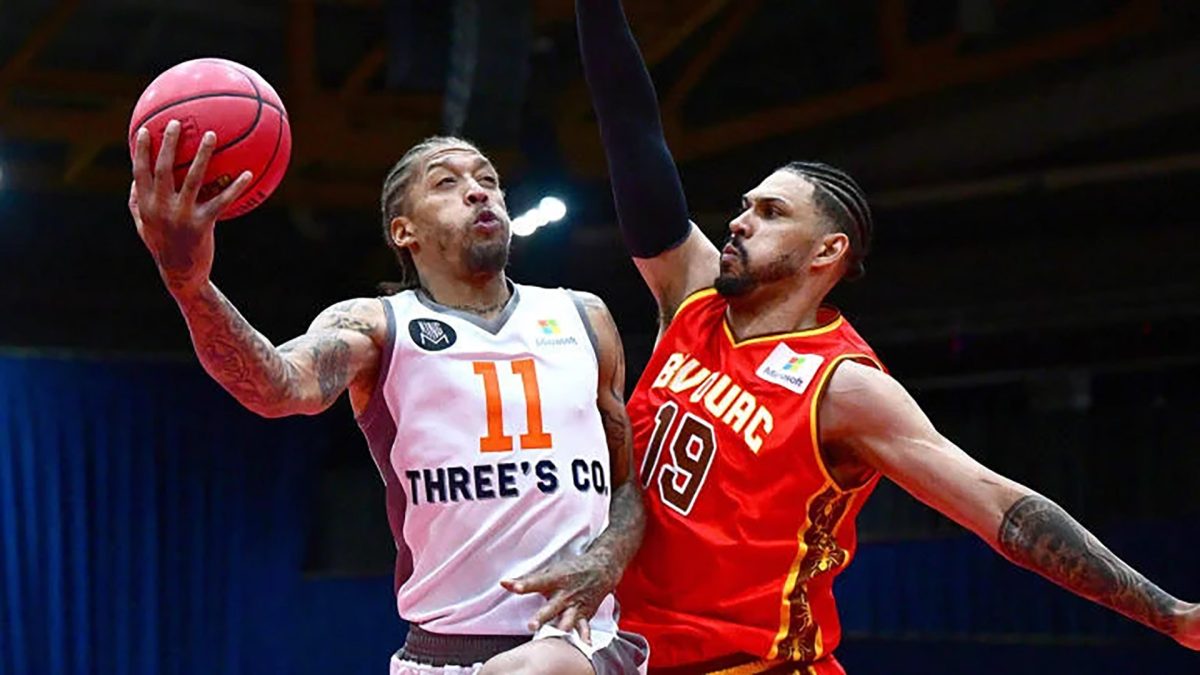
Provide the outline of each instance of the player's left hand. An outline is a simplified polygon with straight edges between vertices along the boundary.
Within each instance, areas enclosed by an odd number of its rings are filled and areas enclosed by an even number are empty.
[[[1191,605],[1181,613],[1178,629],[1173,637],[1182,645],[1190,649],[1200,651],[1200,603]]]
[[[539,593],[547,599],[546,605],[538,612],[530,623],[530,629],[535,631],[542,625],[553,621],[553,625],[564,631],[577,629],[581,638],[590,645],[590,632],[588,621],[595,613],[606,596],[613,591],[619,578],[613,573],[612,566],[600,556],[585,553],[573,558],[552,562],[535,571],[515,579],[502,579],[501,584],[505,589],[518,594]]]

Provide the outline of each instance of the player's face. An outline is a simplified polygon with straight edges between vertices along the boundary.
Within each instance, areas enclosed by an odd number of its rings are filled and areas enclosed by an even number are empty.
[[[805,271],[819,246],[825,227],[813,201],[813,184],[791,171],[781,170],[772,174],[743,197],[741,213],[729,223],[730,236],[721,251],[720,274],[713,285],[723,296],[742,295],[771,284],[796,277]]]
[[[419,176],[414,182],[410,215],[414,255],[419,255],[426,264],[446,264],[470,276],[497,274],[507,263],[510,239],[510,224],[497,172],[488,159],[475,150],[467,147],[453,147],[435,151],[426,158]]]

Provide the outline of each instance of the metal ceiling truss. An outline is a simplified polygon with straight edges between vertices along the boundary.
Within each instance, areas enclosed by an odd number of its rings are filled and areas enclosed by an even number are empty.
[[[960,48],[967,36],[959,30],[926,43],[914,44],[907,35],[912,8],[906,0],[882,0],[876,34],[884,60],[883,78],[850,89],[769,108],[703,126],[689,126],[683,122],[683,108],[757,12],[763,11],[763,0],[673,0],[656,3],[626,3],[651,65],[678,53],[689,57],[676,80],[662,83],[664,124],[675,154],[683,162],[716,156],[752,143],[797,132],[903,100],[965,84],[985,82],[1045,63],[1079,56],[1132,35],[1148,32],[1161,22],[1159,1],[1128,0],[1111,16],[986,53],[966,54]],[[443,114],[441,96],[373,91],[370,85],[386,65],[385,44],[373,45],[336,87],[322,87],[316,76],[317,0],[294,0],[285,6],[287,76],[282,88],[295,138],[292,166],[278,198],[291,203],[322,207],[358,207],[375,202],[378,176],[413,141],[437,131]],[[62,70],[37,66],[37,59],[81,7],[79,0],[60,0],[0,69],[0,133],[5,138],[66,147],[63,159],[21,160],[5,165],[5,180],[27,189],[123,191],[131,179],[127,167],[99,160],[124,146],[129,112],[147,82],[144,77],[115,72]],[[602,176],[604,163],[582,80],[563,91],[556,125],[563,153],[579,176]],[[570,20],[572,0],[536,0],[539,23]],[[500,163],[511,168],[520,160],[514,152],[499,152]],[[699,29],[715,25],[704,45],[692,44]]]

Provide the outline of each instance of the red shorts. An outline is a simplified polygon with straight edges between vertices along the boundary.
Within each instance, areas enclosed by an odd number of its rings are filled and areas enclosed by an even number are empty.
[[[667,668],[650,668],[647,675],[834,675],[846,675],[845,671],[832,655],[827,655],[818,661],[810,663],[801,663],[782,661],[771,661],[731,658]]]

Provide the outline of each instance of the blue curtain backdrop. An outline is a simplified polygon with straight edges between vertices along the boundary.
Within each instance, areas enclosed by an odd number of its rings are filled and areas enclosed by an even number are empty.
[[[327,438],[322,418],[265,421],[243,411],[193,364],[155,364],[0,356],[0,675],[145,675],[332,672],[383,672],[399,631],[386,580],[327,584],[303,580],[300,573],[314,471]],[[362,635],[367,620],[377,622],[374,642]],[[347,599],[345,606],[330,608],[330,597]],[[370,598],[355,585],[371,588]]]
[[[402,637],[388,577],[305,579],[301,573],[305,538],[321,455],[330,442],[329,423],[342,409],[314,418],[264,421],[242,410],[193,364],[139,363],[0,356],[0,675],[255,675],[382,674]],[[836,586],[847,637],[839,654],[851,674],[1054,673],[1200,673],[1200,657],[1008,564],[971,536],[867,544]],[[1183,518],[1101,529],[1101,535],[1112,548],[1170,591],[1189,599],[1200,599],[1200,521]]]

